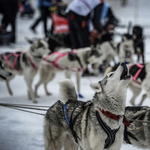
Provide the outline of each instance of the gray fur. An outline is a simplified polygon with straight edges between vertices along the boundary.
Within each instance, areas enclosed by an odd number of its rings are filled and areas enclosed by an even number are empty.
[[[150,107],[127,107],[125,113],[126,118],[130,120],[131,119],[135,119],[135,121],[131,122],[135,125],[136,129],[132,129],[132,126],[131,128],[127,128],[128,134],[126,131],[125,133],[132,145],[139,148],[146,149],[150,149],[150,123],[146,123],[136,122],[136,120],[146,121],[150,121]],[[131,134],[137,139],[135,139],[131,136],[129,135]],[[125,141],[124,141],[125,143],[127,142]]]
[[[125,108],[126,92],[126,88],[129,82],[130,82],[130,78],[123,80],[119,80],[123,70],[122,66],[120,66],[113,75],[114,76],[109,77],[109,75],[99,83],[94,83],[90,84],[91,88],[95,91],[95,95],[91,102],[87,102],[77,101],[77,99],[72,101],[68,101],[68,97],[74,97],[75,93],[76,93],[75,88],[72,88],[72,83],[64,80],[60,87],[61,91],[63,91],[60,96],[68,102],[67,105],[67,110],[68,118],[75,118],[78,114],[78,116],[73,123],[73,129],[76,133],[78,138],[78,144],[82,150],[103,150],[104,148],[105,140],[107,136],[105,132],[99,124],[96,115],[96,111],[97,111],[106,124],[112,129],[117,129],[119,126],[119,122],[115,120],[109,118],[102,114],[99,110],[99,108],[103,109],[117,115],[124,115]],[[45,150],[61,150],[64,146],[64,150],[78,150],[78,148],[73,135],[67,123],[64,115],[63,108],[64,103],[58,100],[54,105],[50,107],[46,114],[45,119],[44,131],[45,145]],[[123,133],[124,125],[122,124],[120,128],[115,137],[115,142],[107,149],[112,150],[120,150],[123,139]],[[102,88],[100,85],[102,82]],[[69,96],[66,94],[69,93]],[[69,86],[67,88],[65,86]],[[68,141],[67,139],[71,139]],[[65,88],[62,90],[63,87]]]

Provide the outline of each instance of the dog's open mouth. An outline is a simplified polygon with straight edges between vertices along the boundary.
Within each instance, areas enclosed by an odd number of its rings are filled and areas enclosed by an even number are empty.
[[[120,77],[120,80],[125,80],[130,78],[132,76],[128,75],[128,69],[126,65],[124,64],[126,63],[122,63],[121,66],[123,67],[123,71]]]

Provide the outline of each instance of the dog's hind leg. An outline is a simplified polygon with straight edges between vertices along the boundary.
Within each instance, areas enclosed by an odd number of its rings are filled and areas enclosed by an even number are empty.
[[[132,99],[131,98],[130,102],[134,107],[135,105],[135,100],[140,93],[141,92],[141,88],[137,87],[136,88],[133,84],[132,86],[132,83],[130,83],[129,87],[131,90],[133,94]]]
[[[78,150],[78,146],[79,147],[75,142],[74,139],[71,138],[70,135],[68,135],[67,133],[66,138],[64,141],[64,149],[62,150]]]
[[[147,94],[143,94],[142,98],[139,105],[141,106],[146,98],[147,98]]]
[[[69,71],[65,71],[65,77],[69,79],[71,78],[71,72]]]
[[[49,91],[48,93],[47,84],[54,79],[55,75],[55,73],[50,73],[50,74],[47,79],[45,83],[44,82],[44,86],[46,94],[47,95],[52,95]]]

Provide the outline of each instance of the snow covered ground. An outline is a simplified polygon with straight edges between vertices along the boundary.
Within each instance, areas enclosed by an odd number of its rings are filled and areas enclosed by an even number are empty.
[[[44,117],[39,115],[27,113],[28,112],[21,112],[21,111],[3,107],[0,106],[0,150],[44,150],[43,129],[44,121],[43,123]],[[146,38],[145,41],[145,46],[146,62],[150,61],[150,19],[149,21],[150,15],[149,11],[150,5],[150,1],[144,0],[128,0],[128,7],[120,7],[120,0],[106,0],[109,1],[116,15],[121,20],[121,24],[125,24],[127,25],[130,20],[134,24],[139,24],[145,27],[144,33]],[[27,89],[26,85],[22,76],[17,76],[11,81],[10,85],[13,92],[13,96],[9,95],[6,87],[5,82],[0,82],[0,103],[8,103],[27,104],[29,105],[33,103],[27,99]],[[24,39],[25,36],[32,37],[44,37],[43,31],[42,24],[39,25],[37,29],[38,33],[36,36],[29,31],[29,27],[35,19],[22,19],[18,17],[17,20],[17,43],[13,47],[3,46],[0,47],[0,53],[8,51],[14,52],[19,50],[24,51],[28,49],[29,45]],[[38,93],[40,94],[41,98],[38,99],[38,105],[43,105],[50,106],[56,102],[59,98],[59,90],[58,81],[64,78],[64,73],[58,73],[54,80],[48,85],[48,91],[52,92],[52,96],[46,96],[44,90],[43,85],[39,88]],[[84,96],[83,101],[90,100],[92,99],[94,92],[89,88],[89,83],[93,82],[97,82],[103,78],[102,73],[97,77],[82,77],[81,82],[81,92]],[[121,150],[136,150],[138,149],[130,145],[124,145],[123,143]],[[129,100],[132,96],[131,90],[127,90],[127,96],[126,105],[130,106]],[[147,97],[143,105],[150,106],[150,101]],[[136,100],[136,104],[138,104],[141,98],[141,96],[144,91],[142,91]],[[33,89],[36,82],[37,84],[39,77],[37,74],[34,80]],[[122,33],[127,31],[127,29],[117,29],[118,32]],[[75,76],[72,76],[72,79],[75,83]],[[38,17],[36,13],[35,18]],[[45,113],[44,111],[40,113]]]

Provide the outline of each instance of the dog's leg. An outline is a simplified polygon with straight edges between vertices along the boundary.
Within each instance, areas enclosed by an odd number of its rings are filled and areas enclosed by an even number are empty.
[[[133,93],[132,100],[131,98],[130,102],[134,107],[135,105],[135,100],[140,93],[141,92],[141,88],[135,87],[131,82],[129,86],[129,87]]]
[[[81,74],[82,76],[83,72],[78,72],[76,73],[76,77],[77,89],[79,98],[84,98],[82,94],[80,92],[80,84]]]
[[[64,141],[64,150],[78,150],[78,146],[75,142],[74,139],[72,139],[67,133],[66,138]]]
[[[65,71],[65,77],[69,79],[71,78],[71,72],[69,71]]]
[[[143,94],[142,98],[139,105],[141,106],[146,98],[147,98],[147,94]]]
[[[44,86],[46,94],[47,95],[53,95],[49,92],[48,92],[47,88],[47,84],[54,79],[55,75],[55,73],[50,73],[48,76],[47,80],[45,81]]]
[[[33,78],[35,74],[32,74],[28,72],[26,72],[24,78],[26,82],[28,88],[29,94],[30,95],[33,102],[33,103],[37,103],[37,99],[36,101],[34,93],[32,89],[32,84]]]
[[[31,100],[32,100],[32,98],[30,94],[30,91],[28,91],[28,99]]]
[[[11,89],[9,84],[10,80],[11,80],[16,76],[13,74],[12,73],[11,77],[6,80],[6,85],[10,95],[13,95],[13,93]]]

